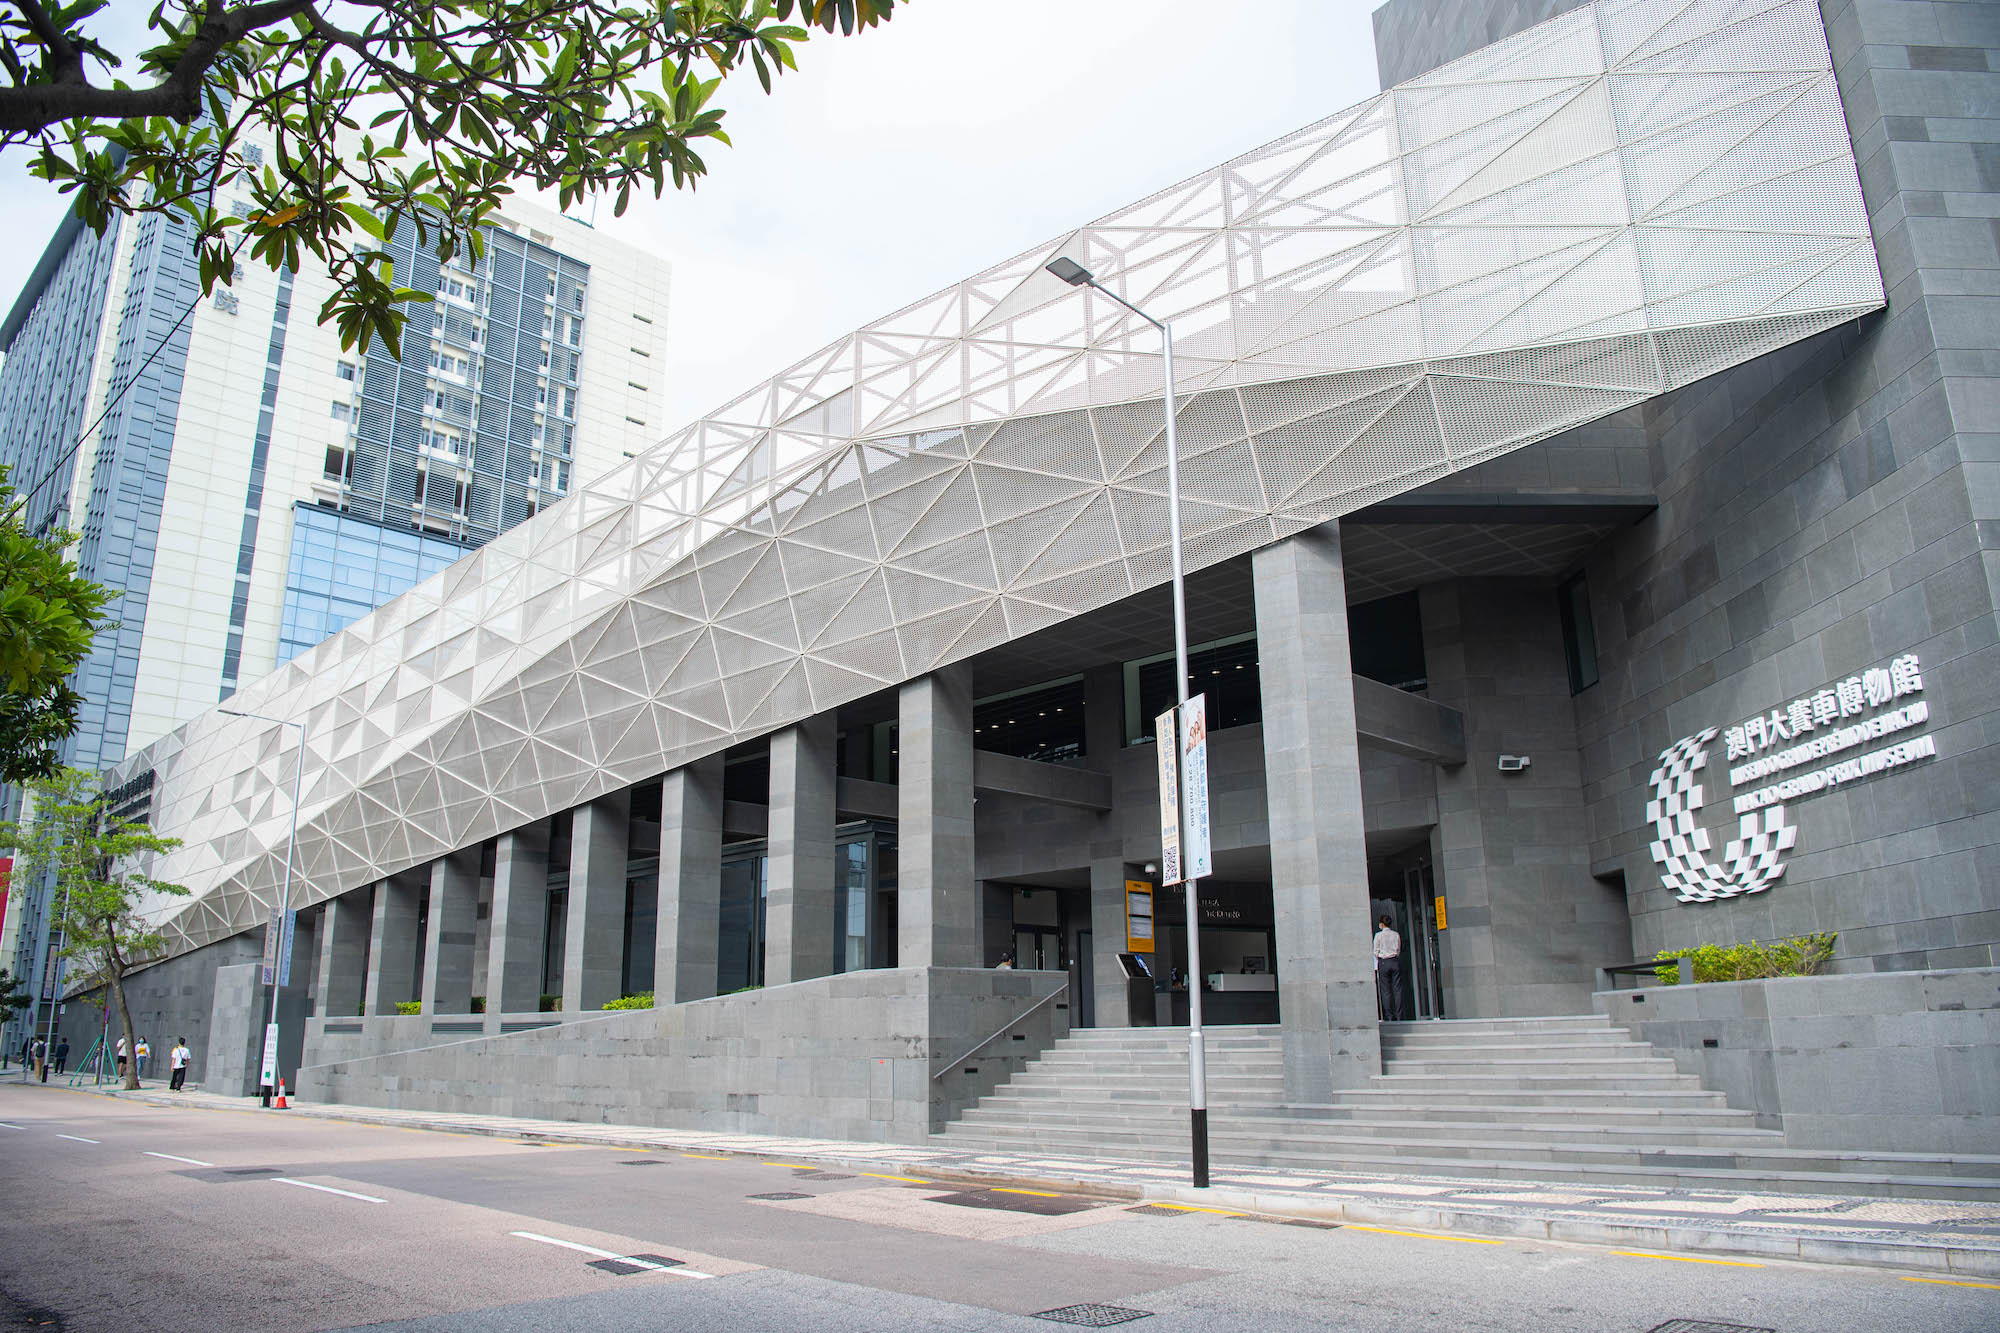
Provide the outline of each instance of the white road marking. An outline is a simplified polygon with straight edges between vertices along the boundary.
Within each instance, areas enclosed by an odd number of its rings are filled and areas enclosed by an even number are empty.
[[[148,1151],[144,1154],[159,1158],[176,1161],[201,1167],[213,1167],[212,1163],[166,1153]]]
[[[377,1197],[290,1178],[273,1177],[274,1183],[286,1184],[310,1189],[377,1204],[385,1204],[387,1200]]]
[[[97,1144],[101,1142],[97,1140],[73,1135],[58,1133],[56,1137],[89,1144]]]
[[[631,1257],[584,1244],[524,1231],[513,1231],[511,1235],[588,1254],[600,1259],[605,1259],[627,1264],[646,1270],[697,1279],[711,1278],[716,1275],[690,1269],[684,1266],[670,1267]]]

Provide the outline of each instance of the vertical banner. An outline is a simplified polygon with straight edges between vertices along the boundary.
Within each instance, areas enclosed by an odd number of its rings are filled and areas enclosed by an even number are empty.
[[[1166,886],[1182,882],[1178,771],[1176,710],[1171,709],[1156,718],[1155,736],[1158,759],[1162,848],[1161,869],[1161,885]]]
[[[1206,748],[1205,695],[1198,694],[1191,697],[1181,711],[1180,727],[1183,843],[1181,856],[1186,879],[1202,879],[1213,874],[1211,850]]]
[[[283,934],[283,913],[281,909],[274,907],[267,922],[267,930],[263,950],[261,970],[261,982],[265,985],[275,985]]]
[[[11,876],[15,860],[11,857],[0,857],[0,934],[4,934],[4,930],[11,883]]]
[[[276,984],[280,987],[287,987],[291,985],[291,975],[297,914],[296,909],[284,913],[282,936],[277,967],[277,977]]]
[[[1127,936],[1127,952],[1150,954],[1155,951],[1152,884],[1147,880],[1126,880],[1126,884],[1128,929]]]

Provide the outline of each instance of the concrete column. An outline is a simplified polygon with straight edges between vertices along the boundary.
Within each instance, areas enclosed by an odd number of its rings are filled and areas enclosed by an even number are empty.
[[[548,902],[549,823],[542,821],[502,834],[496,845],[492,911],[490,915],[487,984],[487,1031],[499,1033],[502,1013],[536,1012],[539,1002]]]
[[[717,993],[722,825],[723,758],[718,753],[664,775],[662,787],[655,966],[656,1006],[712,997]]]
[[[372,889],[357,889],[327,900],[318,931],[320,958],[317,985],[317,1017],[351,1018],[361,1013],[369,967],[369,942],[372,914]]]
[[[1381,1068],[1374,979],[1362,803],[1342,555],[1338,525],[1331,523],[1254,554],[1253,575],[1259,653],[1286,1096],[1289,1103],[1326,1103],[1337,1089],[1361,1086]]]
[[[959,664],[903,684],[899,692],[898,865],[899,967],[975,967],[978,903],[974,880],[972,677],[969,665]]]
[[[419,913],[422,891],[417,883],[405,877],[393,876],[375,886],[366,986],[366,1013],[371,1016],[396,1014],[396,1004],[415,998],[415,973],[420,945]]]
[[[778,732],[771,737],[769,768],[769,809],[765,946],[765,982],[771,986],[830,974],[834,967],[836,732],[834,714],[828,713]]]
[[[1092,969],[1094,1025],[1103,1028],[1131,1026],[1126,994],[1126,979],[1117,955],[1125,950],[1127,940],[1126,891],[1127,863],[1121,858],[1094,858],[1090,865],[1090,914],[1093,944],[1092,957],[1086,964]]]
[[[630,791],[620,791],[578,807],[574,810],[563,975],[563,1013],[571,1015],[600,1010],[606,1002],[619,998],[621,991],[630,825]]]
[[[471,1013],[480,869],[483,847],[476,844],[442,857],[431,865],[429,906],[421,999],[425,1014],[466,1014]]]

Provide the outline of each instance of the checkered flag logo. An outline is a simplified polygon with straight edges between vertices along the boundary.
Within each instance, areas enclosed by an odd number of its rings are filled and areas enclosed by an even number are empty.
[[[1650,849],[1654,860],[1663,867],[1662,883],[1683,902],[1706,902],[1763,891],[1784,872],[1784,863],[1778,858],[1796,844],[1798,829],[1786,822],[1784,807],[1778,803],[1741,817],[1737,837],[1725,844],[1720,865],[1707,859],[1712,846],[1708,831],[1696,822],[1704,801],[1704,788],[1697,778],[1707,766],[1707,746],[1719,733],[1712,727],[1680,740],[1659,755],[1660,765],[1649,775],[1654,794],[1645,812],[1656,833]]]

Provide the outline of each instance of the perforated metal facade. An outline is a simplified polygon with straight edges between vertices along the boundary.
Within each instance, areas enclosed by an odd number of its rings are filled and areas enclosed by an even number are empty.
[[[310,903],[1165,582],[1168,567],[1157,338],[1113,304],[1042,273],[1052,255],[1073,256],[1121,294],[1176,325],[1188,557],[1205,567],[1736,364],[1880,306],[1883,292],[1817,7],[1808,0],[1601,0],[1184,182],[866,327],[774,377],[241,693],[240,707],[310,723],[300,849]],[[180,948],[227,936],[261,921],[283,873],[294,745],[288,729],[209,714],[190,723],[118,771],[158,770],[155,825],[188,843],[157,870],[198,890],[170,919]]]

